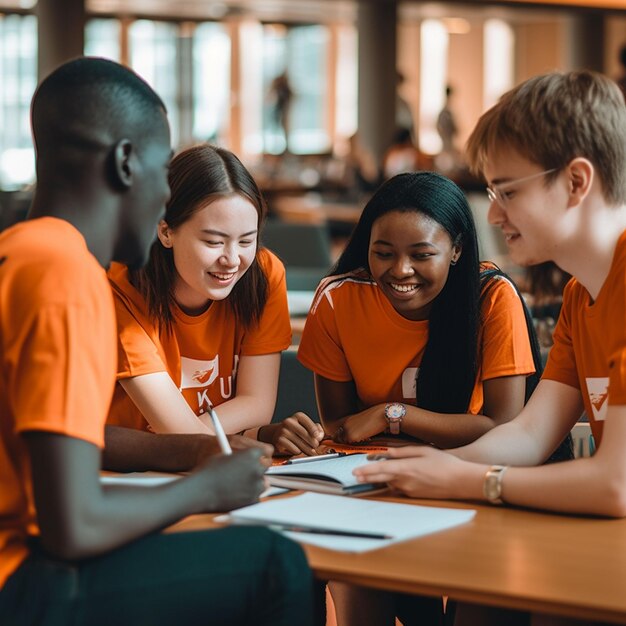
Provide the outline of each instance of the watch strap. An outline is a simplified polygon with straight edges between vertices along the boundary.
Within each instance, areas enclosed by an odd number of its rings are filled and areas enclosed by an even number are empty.
[[[395,435],[399,435],[400,433],[400,427],[401,419],[391,419],[389,420],[388,421],[388,426],[390,434]]]
[[[488,501],[493,504],[503,504],[503,501],[501,497],[502,489],[502,482],[505,471],[508,469],[508,466],[496,465],[492,465],[487,471],[484,478],[483,487],[483,494]]]

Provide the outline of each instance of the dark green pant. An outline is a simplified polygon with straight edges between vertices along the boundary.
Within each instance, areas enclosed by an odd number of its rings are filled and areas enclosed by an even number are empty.
[[[4,626],[139,626],[272,625],[277,626],[297,623],[301,626],[313,624],[313,581],[303,553],[298,545],[264,528],[249,527],[186,533],[148,536],[103,556],[71,564],[52,560],[36,550],[9,579],[0,592],[0,623]]]

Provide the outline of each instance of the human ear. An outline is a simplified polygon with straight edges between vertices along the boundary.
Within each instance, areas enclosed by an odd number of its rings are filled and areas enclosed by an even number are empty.
[[[452,250],[451,265],[456,265],[462,253],[462,246],[460,243],[456,243],[455,245],[454,243]]]
[[[568,207],[578,205],[586,197],[590,190],[594,179],[595,171],[593,164],[587,158],[577,157],[570,162],[565,170],[568,177]]]
[[[133,183],[133,172],[132,159],[134,150],[131,142],[127,139],[122,139],[115,144],[113,152],[113,174],[117,183],[119,183],[122,187],[127,189],[131,187]]]
[[[173,248],[173,243],[171,240],[171,230],[169,226],[165,220],[161,220],[158,225],[157,231],[157,235],[162,245],[166,248]]]

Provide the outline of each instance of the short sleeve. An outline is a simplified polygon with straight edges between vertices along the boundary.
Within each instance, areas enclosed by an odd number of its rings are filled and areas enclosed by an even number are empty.
[[[517,292],[507,278],[493,278],[497,283],[488,290],[482,305],[481,352],[481,381],[505,376],[533,374],[535,369],[523,305]]]
[[[285,268],[281,261],[272,253],[267,250],[261,250],[260,261],[268,281],[268,298],[257,326],[246,332],[243,338],[241,349],[241,355],[261,355],[279,352],[287,348],[291,343],[291,325],[288,306]]]
[[[564,291],[563,303],[557,324],[553,333],[553,345],[550,349],[548,360],[542,378],[552,380],[563,383],[580,390],[580,384],[576,364],[576,360],[571,329],[571,313],[570,309],[572,289],[572,283],[568,283]]]
[[[131,310],[124,297],[114,290],[115,311],[117,319],[118,339],[117,376],[118,380],[159,372],[168,371],[159,347],[159,339],[156,325],[151,323],[142,316],[143,324],[138,318],[138,314]]]
[[[351,381],[353,377],[341,343],[336,321],[334,308],[335,304],[328,294],[321,296],[316,306],[309,314],[307,318],[298,351],[298,359],[305,367],[326,378],[340,382]]]
[[[23,329],[20,348],[12,367],[13,375],[9,383],[12,409],[15,416],[17,431],[39,430],[58,433],[85,440],[103,447],[103,427],[115,385],[115,327],[110,293],[104,293],[108,298],[106,305],[48,304],[39,308]]]

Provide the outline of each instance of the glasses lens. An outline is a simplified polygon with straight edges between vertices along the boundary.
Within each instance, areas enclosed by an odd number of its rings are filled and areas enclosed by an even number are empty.
[[[498,199],[495,192],[491,187],[487,187],[486,190],[487,195],[489,200],[492,202],[498,201]]]

